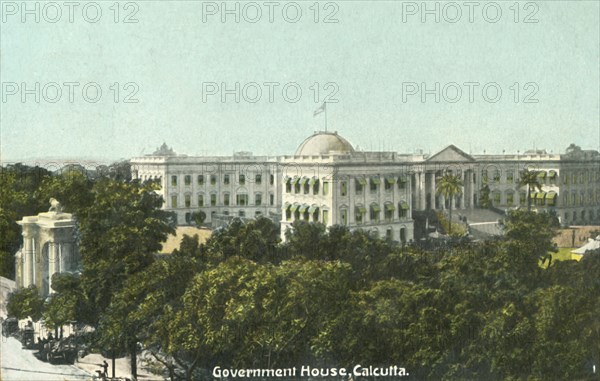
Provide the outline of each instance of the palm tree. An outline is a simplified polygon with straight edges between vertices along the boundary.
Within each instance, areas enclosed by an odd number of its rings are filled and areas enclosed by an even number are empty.
[[[541,192],[542,186],[540,183],[538,178],[539,172],[537,171],[532,171],[525,169],[521,174],[519,181],[519,187],[527,186],[527,203],[528,211],[532,210],[531,209],[531,192],[536,189]]]
[[[463,183],[459,176],[454,175],[450,173],[445,173],[442,177],[438,178],[436,182],[436,195],[443,195],[445,200],[449,199],[449,229],[448,234],[451,234],[452,226],[452,202],[456,194],[461,194],[462,190]]]

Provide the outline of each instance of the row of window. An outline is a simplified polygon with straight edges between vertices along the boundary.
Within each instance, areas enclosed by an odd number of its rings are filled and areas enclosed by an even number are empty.
[[[329,210],[326,208],[320,208],[316,205],[298,204],[297,203],[293,204],[286,203],[284,206],[284,210],[285,216],[286,221],[292,221],[292,217],[295,220],[300,220],[316,222],[321,222],[327,224],[329,220]]]
[[[594,179],[594,172],[589,170],[562,174],[563,184],[577,184],[592,183],[600,181],[600,173],[596,173],[596,178]],[[488,183],[490,180],[495,183],[500,183],[502,179],[502,172],[499,168],[490,172],[484,168],[481,173],[483,183]],[[553,170],[548,171],[539,171],[538,179],[541,184],[555,184],[559,175]],[[202,186],[208,183],[211,185],[216,185],[218,181],[219,175],[215,174],[209,175],[197,175],[196,180],[197,185]],[[386,185],[386,189],[391,189],[392,184],[397,182],[400,189],[404,189],[406,182],[406,176],[398,177],[385,177]],[[507,169],[504,173],[504,180],[508,183],[519,183],[519,176],[515,176],[517,171]],[[381,181],[378,175],[375,177],[371,177],[368,181],[372,191],[376,191],[376,187]],[[231,184],[232,180],[236,175],[231,174],[222,174],[222,184],[227,185]],[[241,185],[246,184],[248,180],[246,174],[238,174],[237,179],[237,183]],[[185,186],[192,186],[192,175],[183,175],[183,182]],[[284,182],[291,182],[293,186],[298,180],[310,179],[306,177],[297,177],[293,178],[287,177]],[[259,185],[263,183],[263,174],[254,174],[254,183]],[[364,177],[358,177],[354,180],[364,187],[368,180]],[[171,186],[177,186],[179,175],[171,175]],[[269,184],[274,185],[274,174],[269,174]]]
[[[324,181],[320,188],[320,180],[315,177],[310,178],[306,177],[299,177],[289,178],[284,179],[286,189],[286,193],[306,194],[318,195],[321,188],[323,195],[328,195],[329,191],[329,182]],[[371,193],[377,193],[381,184],[381,178],[378,176],[368,178],[364,177],[356,177],[354,180],[354,191],[356,195],[363,195],[364,189],[368,187]],[[391,176],[384,178],[384,189],[390,192],[393,188],[394,184],[398,184],[398,189],[405,189],[407,182],[406,177],[399,177]],[[348,183],[347,179],[340,182],[340,196],[348,196]]]
[[[197,175],[196,180],[197,185],[202,186],[206,185],[207,180],[210,185],[216,185],[219,176],[215,174],[207,175],[201,175]],[[222,174],[222,184],[227,185],[231,184],[233,178],[235,178],[235,175],[229,174]],[[240,185],[244,185],[248,181],[252,181],[247,179],[246,174],[238,174],[237,179],[237,183]],[[185,186],[192,186],[192,175],[183,175],[183,182]],[[255,174],[253,181],[253,183],[259,185],[263,183],[263,174]],[[178,186],[178,175],[171,175],[171,179],[170,186]],[[270,173],[269,178],[269,184],[272,185],[274,184],[274,175]]]
[[[328,209],[322,209],[322,219],[319,220],[320,215],[318,206],[305,204],[288,204],[284,205],[285,221],[300,220],[327,223]],[[356,225],[361,225],[368,222],[377,223],[381,222],[381,208],[379,204],[373,203],[367,208],[361,205],[357,205],[354,209],[354,221]],[[383,217],[386,222],[392,222],[395,218],[402,219],[407,218],[409,207],[407,203],[403,201],[398,204],[397,210],[393,203],[385,203],[383,209]],[[349,221],[349,209],[343,206],[340,210],[340,215],[339,224],[344,225],[348,225]]]
[[[600,171],[596,170],[592,170],[574,171],[570,173],[563,173],[563,184],[567,185],[570,184],[581,184],[588,183],[590,184],[600,182]],[[593,178],[595,173],[595,179]]]
[[[568,207],[590,205],[594,205],[594,195],[590,190],[587,195],[583,192],[570,194],[566,190],[562,195],[562,204]],[[557,200],[557,193],[552,191],[550,192],[532,192],[531,197],[532,201],[532,205],[541,206],[556,206]],[[505,203],[502,205],[513,206],[514,202],[514,197],[513,192],[507,191],[505,195]],[[492,192],[492,200],[495,205],[501,205],[501,192]],[[522,205],[526,205],[526,192],[520,192],[519,195],[520,199],[518,204]],[[596,191],[596,203],[600,203],[600,191]]]
[[[367,187],[371,193],[378,193],[381,185],[381,178],[377,176],[368,178],[362,177],[358,177],[354,179],[354,191],[355,195],[362,195]],[[383,182],[385,191],[392,191],[395,184],[397,184],[398,189],[402,190],[406,188],[407,181],[405,176],[398,177],[391,176],[389,177],[384,177]],[[346,196],[348,193],[348,182],[344,181],[341,181],[340,186],[340,192],[341,196]]]
[[[297,194],[301,193],[305,194],[309,194],[318,195],[320,190],[322,190],[322,195],[329,195],[329,182],[325,181],[322,184],[322,188],[320,181],[315,177],[310,178],[306,177],[296,177],[292,178],[288,177],[284,177],[284,181],[286,193],[292,193],[292,191]]]
[[[594,171],[589,171],[583,171],[568,173],[564,173],[561,175],[563,184],[567,185],[570,184],[582,184],[587,183],[591,184],[600,181],[600,173],[596,173],[596,177],[594,180]],[[538,181],[542,184],[556,184],[558,179],[558,173],[554,170],[547,171],[538,171]],[[483,183],[488,183],[491,175],[491,180],[495,183],[500,183],[502,176],[500,169],[492,170],[491,174],[486,170],[482,170],[481,174]],[[506,170],[504,173],[504,178],[506,183],[519,183],[519,177],[514,175],[516,172],[512,170]]]
[[[597,190],[595,196],[591,190],[586,193],[582,191],[578,193],[574,192],[570,193],[567,191],[563,191],[561,198],[562,205],[569,207],[589,205],[600,204],[600,190]],[[531,192],[532,205],[541,206],[556,206],[557,200],[557,193],[552,191],[548,192]],[[504,203],[503,201],[501,192],[495,191],[491,193],[491,200],[495,206],[516,206],[515,192],[508,190],[505,193]],[[518,204],[522,206],[527,204],[526,199],[526,192],[519,192],[519,202]]]
[[[555,184],[557,179],[557,172],[553,170],[547,171],[539,171],[538,176],[538,181],[542,184]],[[516,171],[512,170],[508,170],[504,171],[504,178],[506,183],[518,183],[520,179],[518,176],[515,176]],[[493,183],[500,183],[502,179],[502,175],[500,169],[495,170],[491,171],[491,179]],[[486,170],[482,170],[481,174],[483,183],[486,184],[490,181],[490,173]]]
[[[585,211],[587,210],[582,210],[578,213],[577,211],[565,212],[564,215],[565,222],[572,221],[570,222],[575,222],[579,221],[583,222],[588,221],[595,221],[600,219],[600,209],[598,209],[595,214],[593,210]]]
[[[587,195],[583,190],[578,193],[574,191],[570,192],[568,191],[564,191],[562,196],[563,200],[563,204],[566,206],[580,206],[589,205],[600,204],[600,190],[596,190],[595,197],[592,190],[588,190]]]
[[[205,199],[205,194],[197,194],[197,204],[193,206],[199,207],[206,206],[217,206],[219,201],[216,193],[210,194],[208,199]],[[183,205],[178,204],[179,199],[178,195],[171,195],[171,208],[183,207],[188,208],[192,207],[192,195],[185,195]],[[242,206],[250,205],[250,202],[248,194],[235,194],[235,205]],[[228,193],[222,193],[222,205],[227,206],[231,205],[231,195]],[[263,205],[263,195],[257,192],[254,196],[254,206],[259,206]],[[269,194],[269,205],[273,206],[275,202],[274,194]]]
[[[494,206],[499,206],[503,205],[509,207],[518,205],[523,206],[527,205],[527,192],[519,192],[518,195],[519,199],[517,205],[517,201],[515,198],[515,192],[510,190],[505,192],[505,198],[503,203],[502,197],[502,193],[498,191],[491,192],[491,200]],[[531,192],[531,204],[539,206],[556,206],[556,202],[557,194],[554,192]]]

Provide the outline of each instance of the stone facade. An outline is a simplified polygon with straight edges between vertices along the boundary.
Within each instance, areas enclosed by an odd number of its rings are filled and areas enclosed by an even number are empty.
[[[158,181],[161,187],[160,192],[165,201],[165,209],[176,212],[178,224],[190,224],[192,212],[203,210],[206,214],[206,223],[212,223],[217,216],[235,216],[251,218],[261,215],[278,221],[280,217],[281,199],[281,170],[277,157],[253,156],[250,152],[238,153],[232,156],[190,157],[175,154],[168,150],[168,154],[158,154],[132,159],[133,178]]]
[[[16,283],[19,288],[35,285],[39,289],[41,297],[45,297],[52,293],[52,275],[56,273],[79,271],[79,254],[74,235],[76,223],[71,214],[64,213],[59,210],[39,214],[35,216],[27,216],[17,223],[22,226],[23,244],[21,248],[16,254],[15,258],[16,264]]]
[[[409,242],[413,237],[413,211],[442,210],[452,207],[458,210],[490,206],[502,211],[527,206],[527,189],[519,185],[519,174],[526,169],[540,171],[541,191],[532,192],[532,206],[534,210],[550,210],[556,212],[562,224],[590,224],[600,222],[600,154],[596,151],[571,148],[564,154],[550,154],[542,151],[497,155],[470,155],[452,145],[433,155],[357,151],[350,143],[335,132],[316,132],[300,144],[294,155],[267,157],[243,153],[218,157],[192,157],[178,155],[165,145],[153,154],[131,159],[134,178],[159,181],[167,210],[176,211],[180,225],[189,223],[192,212],[201,209],[206,213],[209,225],[219,215],[233,215],[250,218],[262,214],[282,223],[282,232],[296,219],[322,222],[329,226],[337,224],[345,225],[352,229],[364,229],[399,242]],[[449,201],[436,194],[436,179],[449,172],[458,175],[464,183],[461,193]]]
[[[405,164],[409,157],[387,152],[358,152],[348,151],[332,151],[327,154],[283,156],[281,160],[284,169],[282,202],[282,237],[295,219],[323,223],[327,226],[343,225],[352,229],[362,229],[370,232],[374,235],[405,243],[413,240],[413,221],[411,211],[411,177]]]

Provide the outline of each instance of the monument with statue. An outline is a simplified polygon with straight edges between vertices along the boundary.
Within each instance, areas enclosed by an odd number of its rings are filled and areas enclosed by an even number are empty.
[[[33,216],[27,216],[17,223],[22,226],[23,244],[15,256],[16,266],[16,288],[23,288],[32,285],[37,286],[41,297],[45,298],[52,293],[52,274],[66,272],[76,272],[79,268],[79,253],[75,238],[76,221],[70,213],[64,213],[60,204],[56,199],[51,198],[49,211]]]

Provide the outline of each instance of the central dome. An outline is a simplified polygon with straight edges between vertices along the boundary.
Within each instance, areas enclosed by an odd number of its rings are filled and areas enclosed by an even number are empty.
[[[321,131],[315,133],[306,139],[300,144],[295,153],[296,156],[312,156],[325,155],[333,153],[353,153],[354,149],[350,143],[345,139],[337,134],[337,132],[325,132]]]

